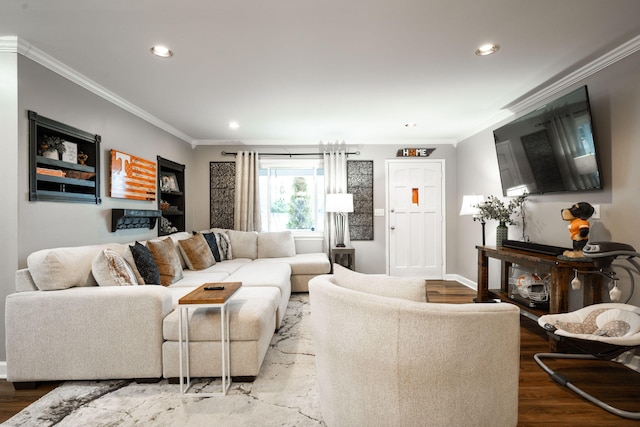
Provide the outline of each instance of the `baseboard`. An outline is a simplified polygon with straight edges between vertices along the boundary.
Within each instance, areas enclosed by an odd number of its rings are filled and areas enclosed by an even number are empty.
[[[7,377],[7,362],[5,361],[0,361],[0,379],[6,379]]]
[[[470,280],[462,276],[458,275],[451,275],[452,278],[446,280],[454,280],[472,289],[477,291],[477,283]]]

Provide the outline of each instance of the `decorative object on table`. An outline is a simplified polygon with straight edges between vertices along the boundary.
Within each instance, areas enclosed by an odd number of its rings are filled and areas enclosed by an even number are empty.
[[[66,151],[65,140],[59,137],[47,135],[43,139],[42,143],[40,146],[41,152],[43,156],[51,159],[60,160],[62,155]]]
[[[509,201],[507,205],[501,200],[492,195],[488,197],[488,199],[477,206],[480,210],[481,218],[496,220],[499,222],[496,235],[496,246],[501,247],[503,241],[508,239],[508,229],[507,225],[514,225],[518,223],[512,219],[512,215],[517,214],[523,215],[523,205],[528,195],[527,192]]]
[[[77,160],[80,165],[84,165],[88,158],[88,155],[80,151],[77,156]]]
[[[570,258],[584,258],[583,250],[587,243],[590,227],[588,220],[594,213],[594,208],[588,202],[579,202],[566,209],[562,209],[561,214],[563,220],[571,222],[568,227],[573,246],[573,250],[564,252],[563,255]]]
[[[335,223],[335,247],[345,247],[344,239],[345,235],[345,226],[347,213],[353,212],[353,195],[348,193],[335,193],[331,194],[326,194],[325,211],[328,213],[334,213]]]
[[[485,226],[486,222],[478,206],[484,202],[484,196],[480,195],[464,195],[461,208],[459,215],[473,215],[473,221],[480,221],[482,228],[482,245],[485,246],[486,245],[485,234]]]
[[[110,196],[116,198],[122,198],[140,200],[156,200],[156,163],[152,161],[147,160],[115,150],[111,150],[111,191]]]

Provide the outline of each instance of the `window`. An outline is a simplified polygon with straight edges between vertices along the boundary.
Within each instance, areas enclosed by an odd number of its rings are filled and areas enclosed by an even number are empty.
[[[285,230],[322,232],[324,228],[324,173],[321,159],[286,159],[278,160],[262,159],[260,163],[259,179],[262,228],[266,231],[281,231]]]

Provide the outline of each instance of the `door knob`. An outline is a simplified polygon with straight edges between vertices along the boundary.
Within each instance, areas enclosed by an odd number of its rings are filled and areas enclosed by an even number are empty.
[[[391,226],[390,228],[391,230],[395,230],[395,226]]]

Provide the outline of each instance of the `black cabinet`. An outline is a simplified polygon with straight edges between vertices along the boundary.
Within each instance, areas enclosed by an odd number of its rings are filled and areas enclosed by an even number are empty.
[[[162,215],[158,229],[159,236],[166,235],[173,232],[186,230],[185,205],[185,166],[167,159],[157,156],[158,170],[158,193],[160,196],[158,200],[158,206],[162,213]]]
[[[29,125],[29,162],[30,184],[29,201],[38,201],[74,202],[100,204],[100,136],[83,131],[40,115],[33,111],[28,111]],[[65,148],[57,150],[51,148],[61,145]]]

